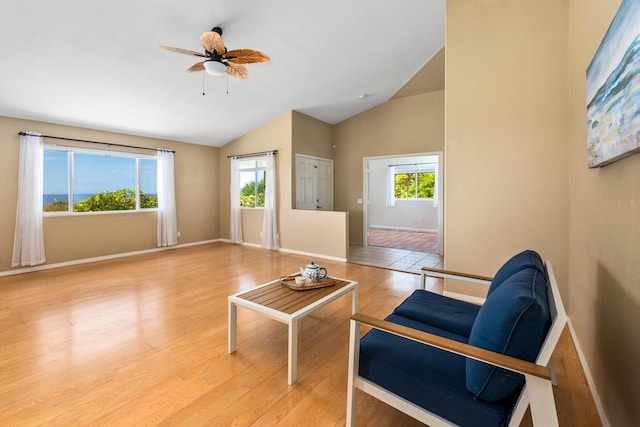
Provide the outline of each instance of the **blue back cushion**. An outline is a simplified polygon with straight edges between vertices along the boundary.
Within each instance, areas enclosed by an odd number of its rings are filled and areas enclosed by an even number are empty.
[[[506,262],[498,271],[494,276],[494,277],[488,291],[488,295],[489,295],[508,278],[514,274],[526,268],[534,268],[545,274],[545,269],[543,261],[537,252],[530,250],[526,250],[515,255]]]
[[[479,311],[469,337],[469,344],[499,353],[534,362],[539,352],[551,323],[547,297],[546,276],[536,268],[527,268],[516,273],[502,282],[487,299]],[[505,398],[515,391],[524,382],[524,377],[520,374],[470,359],[466,360],[466,388],[477,397],[486,401],[492,402]]]

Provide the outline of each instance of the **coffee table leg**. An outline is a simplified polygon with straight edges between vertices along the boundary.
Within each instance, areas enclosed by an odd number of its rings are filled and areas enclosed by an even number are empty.
[[[228,352],[232,353],[236,351],[237,323],[237,307],[235,303],[229,301],[228,316]]]
[[[289,322],[288,352],[288,384],[292,385],[296,382],[297,378],[297,352],[298,330],[298,321],[294,319]]]

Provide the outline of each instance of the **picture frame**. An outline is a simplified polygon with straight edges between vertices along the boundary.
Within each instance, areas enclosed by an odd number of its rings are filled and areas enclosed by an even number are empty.
[[[636,0],[623,0],[603,39],[586,71],[587,91],[587,102],[588,166],[592,168],[605,166],[640,151],[640,2]]]

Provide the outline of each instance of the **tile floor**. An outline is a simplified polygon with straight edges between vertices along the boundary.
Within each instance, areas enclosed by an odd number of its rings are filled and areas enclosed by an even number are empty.
[[[369,230],[369,245],[390,248],[402,249],[419,252],[430,253],[438,253],[438,234],[429,232],[421,232],[402,230],[376,228],[371,227]]]
[[[369,265],[407,272],[416,273],[420,272],[421,267],[444,268],[443,259],[436,253],[419,252],[402,249],[389,248],[374,246],[364,246],[350,245],[348,261],[353,263]]]

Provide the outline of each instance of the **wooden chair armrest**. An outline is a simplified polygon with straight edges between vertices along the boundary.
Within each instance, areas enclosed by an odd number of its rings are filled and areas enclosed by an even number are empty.
[[[494,279],[491,277],[471,274],[440,269],[425,267],[421,268],[422,273],[426,275],[431,277],[446,278],[450,278],[464,280],[470,280],[484,282],[489,283]]]
[[[522,374],[535,376],[550,381],[551,377],[550,369],[544,366],[537,365],[533,363],[456,341],[379,319],[360,313],[356,313],[351,318],[353,321],[428,345],[434,347],[470,358]]]

